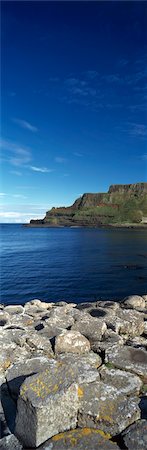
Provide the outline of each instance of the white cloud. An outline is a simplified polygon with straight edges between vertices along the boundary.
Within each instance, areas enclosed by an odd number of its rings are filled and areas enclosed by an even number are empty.
[[[145,137],[147,136],[147,126],[143,124],[139,124],[133,123],[131,124],[130,125],[130,133],[132,136]]]
[[[1,192],[0,193],[0,197],[3,197],[8,194]]]
[[[19,171],[14,170],[9,172],[12,174],[18,176],[22,176],[22,173]]]
[[[28,121],[15,118],[11,120],[13,120],[13,122],[14,122],[20,126],[21,127],[28,130],[33,132],[37,132],[37,127],[34,126],[28,122]]]
[[[21,166],[30,162],[31,158],[31,153],[29,149],[13,142],[11,141],[6,140],[2,139],[0,142],[0,147],[8,152],[7,159],[6,159],[11,165],[16,166]]]
[[[0,222],[3,223],[29,223],[29,222],[32,218],[34,219],[38,219],[42,218],[42,214],[34,214],[29,212],[24,213],[13,211],[7,211],[5,212],[0,212]]]
[[[30,166],[30,169],[36,172],[46,173],[50,173],[54,171],[51,169],[45,168],[47,167],[42,167]]]
[[[74,154],[73,152],[74,156],[80,157],[84,156],[79,152],[74,152]]]
[[[19,194],[12,194],[12,197],[15,198],[20,198],[18,199],[22,198],[20,199],[26,199],[27,197],[23,195]]]

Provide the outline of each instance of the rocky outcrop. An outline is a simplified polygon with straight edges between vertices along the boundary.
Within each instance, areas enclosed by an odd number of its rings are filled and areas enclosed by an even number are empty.
[[[117,185],[111,185],[107,193],[86,193],[76,200],[72,206],[53,208],[49,211],[46,212],[46,215],[43,219],[30,221],[30,226],[48,226],[52,227],[63,226],[84,226],[97,227],[103,225],[107,225],[112,226],[116,224],[119,226],[128,226],[142,223],[142,226],[147,226],[147,183],[135,183],[137,184]]]
[[[41,450],[56,449],[64,450],[77,449],[109,450],[118,449],[132,450],[136,444],[138,449],[146,449],[147,409],[146,405],[147,385],[147,349],[146,329],[147,295],[126,297],[123,302],[98,301],[100,302],[79,304],[62,302],[54,303],[46,303],[36,299],[23,305],[0,306],[0,343],[1,347],[0,362],[1,401],[0,408],[1,432],[0,450],[19,450],[37,448]]]

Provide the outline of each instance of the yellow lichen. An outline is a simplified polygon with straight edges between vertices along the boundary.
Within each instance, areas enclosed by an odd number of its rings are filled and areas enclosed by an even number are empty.
[[[103,437],[107,439],[111,439],[111,435],[109,433],[105,433],[105,432],[99,429],[100,430],[96,430],[97,434],[98,433]]]
[[[5,361],[3,366],[4,370],[8,370],[6,369],[11,365],[11,361],[9,359],[5,360]]]
[[[58,433],[60,434],[56,435],[51,439],[54,441],[58,441],[64,438],[65,437],[65,433]]]
[[[82,388],[78,386],[78,397],[81,397],[79,398],[83,397],[84,393],[84,392]]]

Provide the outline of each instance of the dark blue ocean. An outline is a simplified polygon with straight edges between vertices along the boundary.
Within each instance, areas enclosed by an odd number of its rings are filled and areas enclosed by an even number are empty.
[[[147,293],[147,230],[120,229],[116,230],[112,229],[55,228],[26,228],[21,225],[14,225],[2,224],[0,228],[1,241],[0,245],[1,281],[1,302],[6,303],[23,303],[29,300],[36,298],[48,301],[58,301],[63,300],[71,302],[92,301],[99,299],[121,299],[127,295],[132,294],[143,294]]]

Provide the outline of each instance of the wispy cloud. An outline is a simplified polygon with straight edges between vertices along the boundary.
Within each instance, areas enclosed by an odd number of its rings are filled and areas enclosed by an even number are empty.
[[[55,157],[55,162],[60,163],[58,164],[62,163],[61,164],[66,162],[67,161],[66,158],[62,157],[57,157],[59,156]]]
[[[42,218],[42,214],[31,213],[29,212],[22,213],[18,211],[0,211],[0,222],[3,223],[28,223],[31,219],[32,218],[37,219]]]
[[[73,152],[74,156],[80,157],[84,156],[79,152],[74,152],[74,154]]]
[[[44,173],[50,173],[54,171],[51,169],[45,168],[47,167],[42,167],[30,166],[30,168],[32,171]]]
[[[130,129],[129,131],[130,135],[134,136],[135,137],[141,137],[145,138],[147,135],[147,126],[143,124],[131,123],[133,124],[128,124],[130,125]]]
[[[106,74],[108,75],[104,75],[103,74],[102,79],[109,83],[117,83],[115,82],[119,83],[121,80],[121,76],[120,78],[119,74]]]
[[[127,59],[123,58],[119,60],[118,63],[119,66],[122,67],[126,66],[129,62]]]
[[[2,192],[0,192],[0,197],[3,197],[7,195],[6,193]]]
[[[20,145],[7,140],[2,139],[0,142],[0,145],[1,149],[7,151],[6,160],[7,161],[12,165],[15,166],[22,166],[30,162],[31,158],[31,153],[29,149]]]
[[[143,160],[147,161],[147,154],[143,154],[142,157]]]
[[[16,118],[13,118],[12,120],[21,127],[28,130],[32,132],[37,132],[37,127],[34,126],[28,122],[28,121]]]
[[[22,199],[26,199],[27,197],[23,195],[19,194],[12,194],[12,197],[15,198]]]
[[[22,176],[22,173],[21,172],[16,170],[13,170],[9,172],[12,174],[18,176]]]
[[[91,79],[95,79],[98,75],[98,72],[95,70],[90,70],[86,71],[86,76]]]

